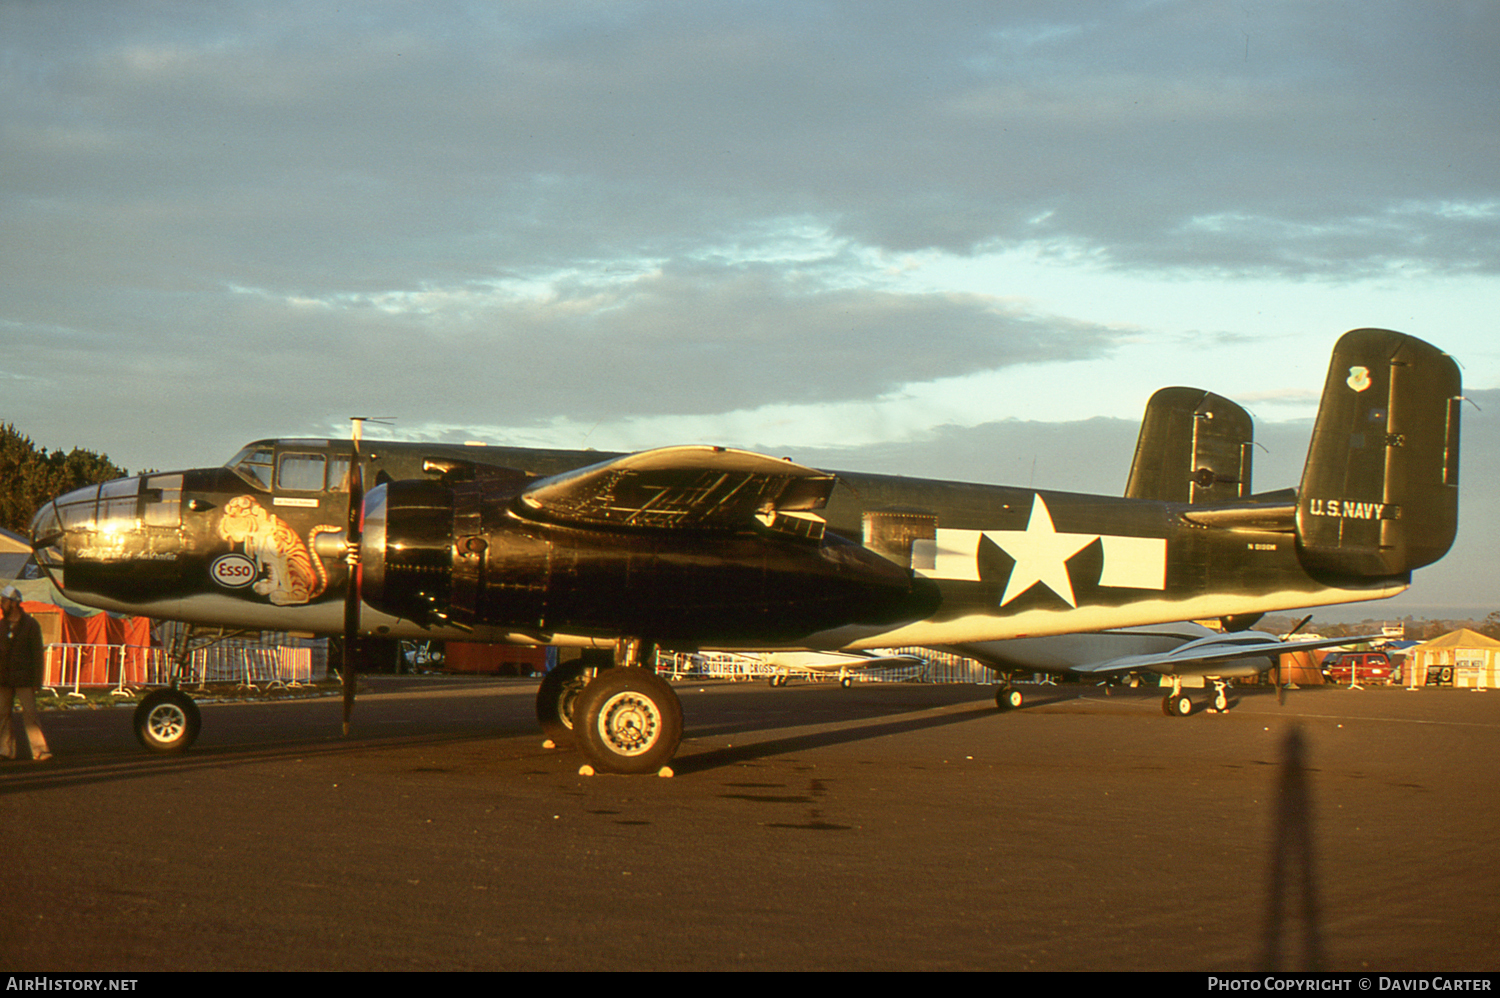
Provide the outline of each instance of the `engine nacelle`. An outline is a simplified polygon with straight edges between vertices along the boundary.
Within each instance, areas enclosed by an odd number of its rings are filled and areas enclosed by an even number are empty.
[[[871,551],[829,532],[814,540],[748,524],[741,530],[611,529],[547,521],[523,514],[519,483],[499,481],[460,482],[398,481],[375,487],[366,498],[362,554],[364,599],[382,612],[428,624],[484,625],[543,635],[557,630],[608,637],[631,635],[685,646],[700,642],[791,642],[808,635],[844,626],[887,625],[928,616],[939,602],[935,585]]]

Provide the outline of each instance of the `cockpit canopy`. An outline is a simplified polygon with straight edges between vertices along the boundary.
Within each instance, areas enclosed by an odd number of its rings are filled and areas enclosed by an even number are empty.
[[[349,488],[349,475],[352,447],[348,442],[323,439],[282,439],[257,441],[245,447],[224,465],[258,491],[297,492],[347,492]]]

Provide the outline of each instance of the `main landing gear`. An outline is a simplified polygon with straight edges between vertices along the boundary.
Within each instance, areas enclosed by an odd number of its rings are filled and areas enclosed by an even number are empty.
[[[545,732],[555,745],[574,744],[596,771],[629,774],[661,773],[673,757],[681,739],[683,724],[681,704],[671,686],[654,672],[655,648],[650,646],[643,662],[641,642],[623,639],[618,645],[612,664],[593,654],[560,666],[547,675],[538,691],[537,712]]]
[[[1182,690],[1181,678],[1174,675],[1173,690],[1163,698],[1162,708],[1165,715],[1184,717],[1190,715],[1194,708],[1192,701]],[[1215,691],[1213,702],[1213,709],[1221,713],[1227,711],[1229,706],[1227,695],[1228,682],[1221,680],[1213,680]]]
[[[545,735],[556,746],[568,746],[574,743],[574,716],[577,698],[592,677],[597,666],[592,668],[586,660],[580,659],[558,665],[545,675],[539,688],[536,703],[537,717]]]
[[[1162,703],[1163,714],[1170,717],[1184,717],[1190,715],[1194,709],[1191,699],[1182,692],[1181,677],[1174,675],[1172,692],[1164,696]]]

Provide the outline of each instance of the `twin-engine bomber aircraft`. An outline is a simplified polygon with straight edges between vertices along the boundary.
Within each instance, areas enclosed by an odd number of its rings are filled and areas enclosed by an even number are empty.
[[[1250,494],[1250,421],[1240,407],[1197,389],[1164,389],[1150,401],[1125,498],[817,470],[782,459],[721,447],[683,446],[625,454],[334,440],[266,440],[249,445],[224,467],[126,478],[64,495],[39,511],[31,525],[39,562],[70,599],[99,608],[214,626],[614,649],[602,663],[586,658],[551,672],[538,693],[538,715],[554,737],[570,735],[593,766],[616,772],[656,772],[672,758],[683,730],[679,699],[654,670],[655,649],[856,651],[903,646],[943,647],[975,655],[1000,671],[1077,666],[1056,644],[1165,622],[1220,617],[1235,631],[1268,611],[1389,597],[1408,587],[1412,571],[1443,557],[1457,530],[1460,375],[1452,358],[1420,340],[1383,329],[1348,332],[1336,345],[1299,488]],[[154,693],[136,714],[142,742],[165,752],[185,748],[197,731],[197,708],[175,689]],[[1223,657],[1250,656],[1261,672],[1276,658],[1275,645],[1252,637],[1252,647],[1187,648],[1175,664],[1160,656],[1100,663],[1101,671],[1210,671]]]

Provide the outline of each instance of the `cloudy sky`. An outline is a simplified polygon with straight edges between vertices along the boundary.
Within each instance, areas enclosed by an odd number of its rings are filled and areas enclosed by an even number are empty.
[[[1495,601],[1499,470],[1500,344],[1492,329],[1500,272],[1500,6],[1492,3],[1034,2],[128,3],[7,0],[0,14],[0,415],[42,446],[100,449],[130,469],[219,464],[251,437],[346,434],[349,414],[391,415],[395,437],[614,449],[703,441],[762,449],[829,466],[1106,492],[1122,489],[1141,406],[1164,383],[1207,387],[1249,406],[1265,443],[1259,486],[1294,484],[1331,345],[1344,329],[1373,324],[1424,336],[1461,360],[1468,392],[1463,529],[1456,554],[1421,575],[1405,606]]]

